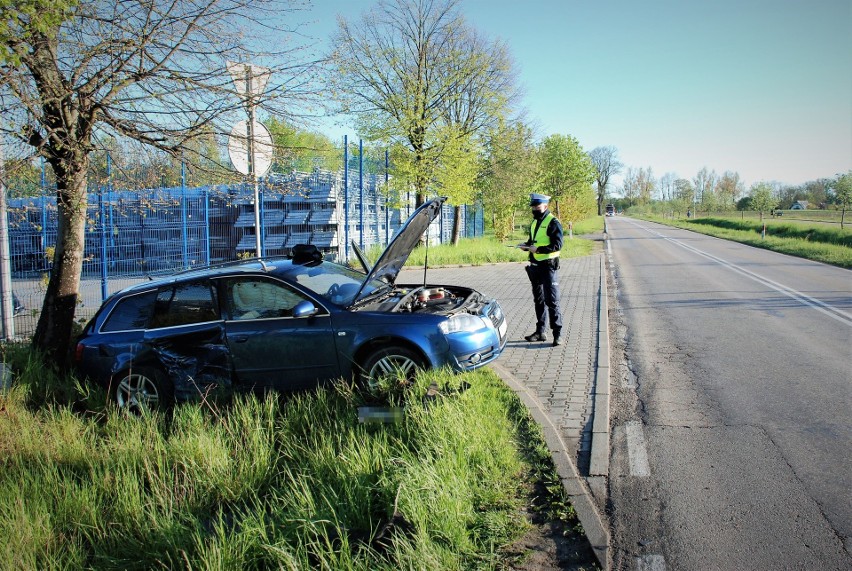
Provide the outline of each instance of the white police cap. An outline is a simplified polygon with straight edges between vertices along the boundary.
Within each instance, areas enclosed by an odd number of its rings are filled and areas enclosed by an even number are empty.
[[[547,195],[532,193],[530,196],[530,206],[533,206],[541,204],[549,203],[551,197]]]

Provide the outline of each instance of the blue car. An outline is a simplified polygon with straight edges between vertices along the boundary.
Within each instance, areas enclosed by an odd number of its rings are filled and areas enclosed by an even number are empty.
[[[385,375],[402,373],[410,377],[418,369],[448,366],[457,372],[475,369],[495,360],[505,347],[507,327],[500,303],[464,286],[395,283],[400,270],[446,199],[437,198],[423,204],[410,217],[372,267],[356,246],[356,254],[363,267],[361,271],[325,260],[315,246],[295,246],[290,257],[246,260],[186,271],[173,276],[128,287],[107,299],[77,339],[74,360],[80,375],[102,384],[120,407],[130,409],[152,408],[203,395],[215,389],[290,391],[314,387],[324,382],[340,378],[372,383]]]

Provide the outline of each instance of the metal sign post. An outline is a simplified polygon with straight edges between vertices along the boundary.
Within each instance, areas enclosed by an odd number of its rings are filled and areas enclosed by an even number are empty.
[[[2,309],[2,323],[3,339],[10,340],[15,338],[14,323],[14,308],[11,275],[11,267],[8,226],[4,166],[4,158],[2,142],[0,142],[0,305]]]
[[[245,127],[245,162],[241,161],[242,156],[241,149],[242,145],[239,141],[234,142],[235,134],[241,122],[237,124],[232,132],[229,142],[229,154],[236,146],[236,152],[240,157],[236,160],[231,154],[231,159],[238,171],[249,176],[253,186],[256,242],[256,256],[261,257],[261,208],[258,177],[263,176],[271,164],[271,138],[267,130],[255,120],[255,98],[262,94],[271,73],[270,69],[251,64],[227,62],[226,66],[234,82],[238,93],[243,97],[248,117]],[[258,155],[258,144],[259,126],[269,140],[270,161],[266,161],[265,167],[261,168],[264,162]],[[240,168],[244,163],[244,169]]]

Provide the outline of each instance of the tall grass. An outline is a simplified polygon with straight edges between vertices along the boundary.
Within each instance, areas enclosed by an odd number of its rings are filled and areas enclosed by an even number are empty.
[[[195,403],[179,405],[169,414],[126,415],[106,405],[97,390],[73,396],[50,389],[52,372],[18,369],[18,382],[0,400],[0,569],[271,569],[488,569],[502,566],[502,549],[528,527],[521,511],[530,475],[538,473],[550,458],[526,454],[517,443],[520,435],[533,442],[524,449],[546,451],[540,439],[530,438],[531,421],[515,396],[488,369],[457,376],[437,370],[421,375],[414,386],[386,398],[406,411],[398,424],[359,424],[356,411],[365,398],[346,383],[288,397],[239,395],[228,404]],[[437,399],[424,398],[431,383],[441,388]]]

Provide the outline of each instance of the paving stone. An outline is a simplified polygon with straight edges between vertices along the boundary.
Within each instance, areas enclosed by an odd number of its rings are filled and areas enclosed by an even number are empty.
[[[560,432],[560,437],[570,449],[566,451],[571,458],[579,458],[579,465],[587,465],[591,439],[591,416],[594,403],[598,324],[598,301],[603,253],[584,257],[562,260],[559,274],[563,320],[563,345],[553,348],[549,342],[529,343],[522,338],[535,329],[535,319],[531,291],[522,263],[497,264],[485,266],[429,269],[427,279],[430,283],[463,285],[475,288],[485,295],[499,300],[509,323],[508,342],[498,363],[508,371],[545,405],[547,415]],[[405,269],[399,278],[400,284],[422,281],[422,269],[415,270]]]

